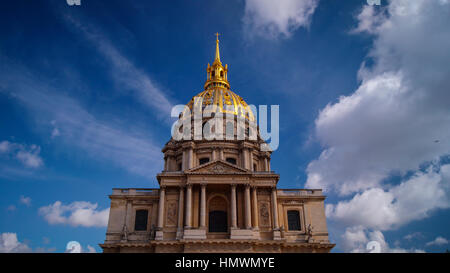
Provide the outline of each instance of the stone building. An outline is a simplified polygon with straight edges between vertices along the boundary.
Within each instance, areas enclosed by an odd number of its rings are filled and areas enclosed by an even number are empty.
[[[277,189],[279,175],[270,168],[271,152],[267,145],[260,137],[251,109],[241,97],[231,91],[227,77],[228,67],[221,64],[219,50],[219,42],[217,38],[215,59],[212,65],[207,67],[207,80],[204,86],[204,91],[197,95],[198,101],[193,98],[188,104],[186,109],[195,111],[195,106],[205,110],[210,106],[209,116],[203,115],[200,120],[203,130],[209,124],[208,132],[221,131],[216,129],[223,125],[223,132],[230,134],[233,138],[217,138],[209,140],[203,135],[198,136],[194,129],[186,127],[185,122],[177,128],[179,133],[187,132],[191,139],[175,140],[173,136],[162,150],[165,162],[163,171],[157,175],[159,189],[114,189],[110,196],[111,202],[110,213],[105,242],[100,244],[104,252],[328,252],[335,246],[329,242],[324,207],[325,197],[320,189]],[[225,115],[235,122],[207,123],[220,115]],[[195,119],[185,113],[180,114],[180,121]],[[243,137],[237,138],[240,133]]]

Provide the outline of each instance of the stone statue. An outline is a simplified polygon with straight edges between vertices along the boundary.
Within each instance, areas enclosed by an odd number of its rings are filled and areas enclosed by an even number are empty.
[[[312,236],[313,230],[312,226],[313,225],[309,224],[307,230],[307,234],[310,236]]]
[[[128,232],[126,224],[123,226],[122,235],[122,239],[123,241],[127,241],[128,239]]]
[[[307,228],[307,236],[308,234],[307,240],[308,242],[312,242],[314,240],[312,239],[313,233],[313,228],[311,224],[309,224]]]
[[[150,240],[154,239],[155,237],[155,233],[156,227],[153,223],[150,230]]]

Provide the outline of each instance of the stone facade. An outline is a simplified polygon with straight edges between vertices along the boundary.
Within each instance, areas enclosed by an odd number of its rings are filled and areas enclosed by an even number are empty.
[[[164,154],[164,170],[157,175],[159,189],[112,189],[110,214],[105,241],[101,246],[104,252],[328,252],[335,246],[329,242],[324,205],[325,197],[320,189],[307,190],[303,189],[276,189],[280,176],[270,169],[271,152],[264,148],[265,142],[261,140],[258,131],[255,139],[250,139],[251,131],[246,131],[244,139],[238,140],[237,135],[240,130],[238,121],[232,127],[233,140],[170,140],[162,150]],[[241,116],[246,127],[251,128],[252,115],[242,114],[242,108],[248,107],[244,100],[230,90],[226,74],[228,68],[221,65],[217,39],[215,62],[207,70],[208,76],[204,91],[198,95],[204,98],[203,105],[216,104],[216,112],[231,113],[222,106],[227,104],[232,107],[231,114],[237,119]],[[203,124],[213,118],[209,117],[202,120]],[[196,107],[191,102],[188,108]],[[223,132],[228,131],[225,124]]]

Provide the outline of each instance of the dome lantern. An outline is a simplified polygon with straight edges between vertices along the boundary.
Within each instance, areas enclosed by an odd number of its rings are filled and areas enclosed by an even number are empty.
[[[208,63],[207,70],[207,79],[205,84],[204,87],[205,90],[215,87],[222,87],[227,89],[231,89],[229,83],[227,79],[228,66],[227,65],[223,66],[220,60],[219,39],[218,40],[219,33],[216,33],[216,48],[215,57],[214,61],[211,66]]]

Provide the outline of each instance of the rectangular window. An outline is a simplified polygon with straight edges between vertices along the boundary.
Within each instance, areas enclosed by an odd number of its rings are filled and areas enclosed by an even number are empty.
[[[205,164],[209,162],[209,158],[200,158],[199,161],[199,165],[201,165]]]
[[[234,158],[229,157],[225,159],[227,160],[226,161],[229,163],[236,165],[236,159]]]
[[[288,220],[288,230],[301,230],[300,222],[300,218],[299,211],[295,210],[290,210],[287,212]]]
[[[136,211],[135,224],[135,230],[138,231],[145,231],[147,230],[148,214],[148,210],[138,210]]]

